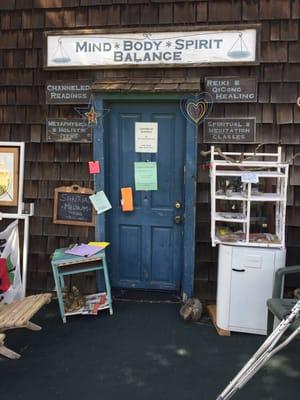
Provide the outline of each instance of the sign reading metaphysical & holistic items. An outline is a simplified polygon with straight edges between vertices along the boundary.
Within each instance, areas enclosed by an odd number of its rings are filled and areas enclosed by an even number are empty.
[[[188,31],[186,26],[182,31],[174,32],[151,32],[141,33],[123,32],[114,34],[96,31],[87,34],[80,31],[59,33],[51,32],[46,33],[47,49],[45,67],[52,68],[68,68],[77,67],[86,68],[103,66],[104,67],[117,67],[129,65],[133,65],[145,67],[154,65],[162,67],[166,65],[179,66],[195,66],[201,64],[256,63],[257,59],[256,45],[257,41],[257,29],[253,28],[233,29],[218,27],[213,29]]]
[[[54,199],[54,205],[53,222],[57,224],[73,225],[94,226],[95,224],[95,214],[94,209],[89,197],[95,192],[89,188],[84,188],[77,185],[67,186],[55,188]]]
[[[88,142],[92,142],[92,133],[91,128],[88,124],[87,120],[81,119],[54,118],[48,118],[46,122],[46,141],[51,142],[75,142],[81,143]]]
[[[71,81],[50,81],[46,82],[45,91],[46,89],[46,104],[89,104],[92,88],[92,82],[88,80],[73,80]]]
[[[213,102],[216,103],[257,102],[257,85],[255,77],[206,77],[204,83],[204,87],[205,91],[211,94]]]
[[[157,153],[158,143],[158,122],[135,122],[135,151],[143,153]]]
[[[256,118],[207,118],[204,122],[204,143],[251,143],[255,142],[256,124]]]

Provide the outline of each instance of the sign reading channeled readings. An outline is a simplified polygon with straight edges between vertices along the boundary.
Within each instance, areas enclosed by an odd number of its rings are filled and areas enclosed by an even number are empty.
[[[235,63],[250,63],[256,61],[256,39],[257,33],[256,29],[244,29],[240,30],[221,30],[178,32],[136,33],[108,34],[82,34],[76,33],[59,35],[52,33],[47,34],[47,54],[46,67],[63,68],[100,66],[107,67],[116,67],[130,65],[142,66],[187,65]]]

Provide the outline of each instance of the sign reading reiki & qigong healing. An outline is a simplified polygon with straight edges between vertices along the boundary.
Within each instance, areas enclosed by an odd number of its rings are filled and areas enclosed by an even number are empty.
[[[51,142],[72,142],[76,143],[92,142],[92,135],[91,128],[88,124],[87,120],[81,119],[54,118],[53,118],[48,118],[46,124],[46,141]]]
[[[46,82],[45,90],[46,92],[46,104],[89,104],[92,88],[92,82],[88,80],[73,80],[71,81],[50,81]]]
[[[256,124],[256,118],[207,118],[204,122],[204,143],[251,143],[255,142]]]
[[[214,103],[228,103],[245,102],[257,102],[257,85],[255,77],[206,77],[204,83],[204,90],[211,94]]]
[[[256,45],[257,39],[257,28],[231,29],[219,27],[209,30],[188,31],[186,27],[183,31],[173,32],[158,32],[136,33],[127,32],[117,33],[92,33],[86,34],[79,31],[75,32],[64,32],[59,34],[52,32],[46,32],[47,46],[45,68],[69,68],[77,67],[86,68],[103,66],[104,67],[117,67],[129,65],[133,65],[145,67],[154,65],[163,67],[164,65],[181,66],[195,66],[201,64],[246,63],[257,63],[257,57]]]

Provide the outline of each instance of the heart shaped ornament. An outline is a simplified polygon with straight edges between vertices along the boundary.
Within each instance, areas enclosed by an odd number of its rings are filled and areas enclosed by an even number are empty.
[[[182,112],[187,119],[198,125],[203,122],[210,112],[212,108],[213,104],[213,100],[211,94],[206,92],[204,92],[185,98],[181,99],[180,106]]]

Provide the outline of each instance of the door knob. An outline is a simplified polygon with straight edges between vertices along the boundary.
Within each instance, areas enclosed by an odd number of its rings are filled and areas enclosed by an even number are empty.
[[[175,204],[175,208],[178,209],[179,209],[183,206],[182,205],[178,200]]]
[[[182,216],[178,215],[176,215],[174,219],[174,223],[177,224],[179,224],[183,222],[184,218]]]

